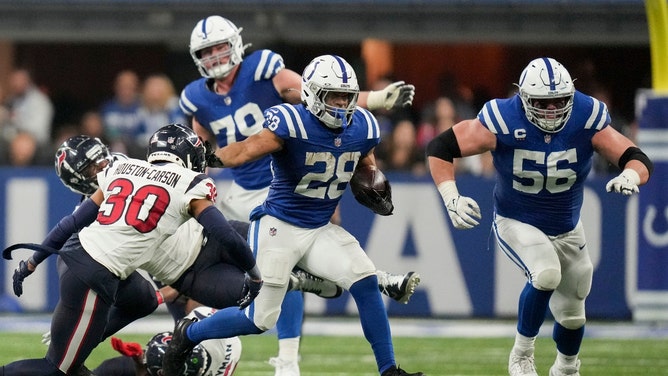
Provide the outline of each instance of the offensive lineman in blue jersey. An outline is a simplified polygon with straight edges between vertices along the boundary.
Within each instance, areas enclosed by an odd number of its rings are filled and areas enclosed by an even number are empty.
[[[621,174],[607,183],[606,190],[626,195],[638,193],[638,186],[647,182],[653,167],[648,157],[627,138],[612,128],[606,105],[598,100],[575,90],[570,74],[562,65],[552,58],[539,58],[530,62],[520,76],[518,94],[508,99],[495,99],[486,103],[476,118],[463,121],[441,134],[428,145],[427,154],[432,177],[440,192],[454,226],[459,229],[469,229],[477,225],[482,213],[474,199],[459,195],[455,182],[452,159],[491,151],[497,174],[494,196],[495,209],[493,228],[499,247],[529,278],[519,298],[518,322],[515,342],[509,357],[508,371],[511,376],[537,376],[534,362],[534,342],[549,307],[555,319],[553,336],[557,349],[556,359],[549,371],[550,376],[579,375],[580,362],[578,355],[584,333],[585,317],[585,300],[590,291],[593,270],[580,217],[583,195],[583,184],[592,166],[592,156],[595,151],[622,170]]]
[[[264,120],[263,112],[270,107],[283,103],[297,104],[301,102],[301,75],[285,67],[282,56],[268,49],[256,51],[244,56],[245,49],[249,46],[243,44],[239,28],[229,20],[219,16],[210,16],[198,22],[191,33],[190,52],[202,78],[188,84],[181,93],[180,106],[185,114],[192,117],[192,126],[199,136],[221,148],[244,139],[261,131]],[[254,161],[231,168],[233,182],[219,200],[221,209],[226,218],[248,222],[250,212],[266,199],[272,178],[270,163],[271,158],[267,155]],[[299,376],[298,355],[304,305],[301,292],[288,292],[284,301],[283,312],[277,326],[279,345],[279,356],[269,360],[276,368],[275,376]],[[388,85],[385,89],[374,92],[363,92],[359,94],[358,105],[372,109],[384,108],[388,109],[411,105],[415,87],[400,81]],[[384,293],[401,303],[407,303],[419,281],[419,275],[413,271],[401,276],[378,270],[380,286]]]
[[[379,372],[382,376],[419,375],[423,373],[407,373],[396,366],[387,314],[377,284],[375,267],[354,237],[341,227],[329,221],[357,165],[361,164],[376,165],[373,151],[379,140],[379,128],[373,114],[356,106],[359,89],[355,73],[350,65],[338,56],[326,55],[315,59],[305,68],[302,78],[302,98],[305,104],[295,105],[284,104],[275,106],[265,111],[264,130],[242,142],[234,143],[216,151],[217,162],[232,167],[270,155],[274,174],[268,198],[252,212],[249,242],[256,253],[258,265],[265,277],[265,283],[253,306],[244,311],[225,309],[200,322],[184,319],[177,324],[172,341],[164,357],[163,368],[166,376],[182,375],[183,360],[196,343],[206,339],[261,333],[273,327],[277,322],[291,269],[297,266],[349,290],[357,305],[364,334],[373,349]]]

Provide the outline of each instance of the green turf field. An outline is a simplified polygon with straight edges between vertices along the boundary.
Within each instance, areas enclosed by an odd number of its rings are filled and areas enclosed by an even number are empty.
[[[508,353],[512,344],[512,338],[421,338],[399,337],[394,340],[397,359],[401,366],[409,371],[422,371],[431,376],[442,375],[476,375],[483,376],[506,375],[506,365]],[[587,376],[668,375],[668,339],[630,339],[618,340],[585,338],[581,353],[582,365],[581,374]],[[303,376],[345,376],[349,375],[370,376],[377,375],[371,349],[362,337],[342,337],[306,336],[302,342],[302,352],[301,368]],[[268,358],[275,355],[277,343],[274,335],[242,337],[243,354],[235,376],[273,376],[273,369],[267,362]],[[46,347],[40,343],[41,338],[39,334],[0,333],[0,364],[5,364],[14,360],[30,357],[40,357],[44,355]],[[554,348],[550,338],[538,338],[536,362],[540,375],[546,375],[553,360]],[[86,364],[92,369],[105,358],[117,355],[106,341],[96,349]],[[146,343],[148,335],[126,334],[121,339]]]

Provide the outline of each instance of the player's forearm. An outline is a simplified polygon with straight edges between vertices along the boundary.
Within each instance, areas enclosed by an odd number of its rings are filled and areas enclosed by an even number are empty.
[[[455,173],[454,164],[452,163],[436,157],[428,156],[428,164],[431,175],[434,182],[437,185],[445,181],[455,180]]]
[[[252,160],[246,155],[245,149],[241,142],[237,142],[216,150],[215,154],[220,160],[223,163],[224,167],[236,167]]]
[[[199,223],[204,227],[210,237],[220,244],[223,248],[227,250],[229,254],[237,265],[247,272],[251,271],[256,265],[256,261],[252,252],[244,240],[231,226],[219,210],[212,205],[201,211],[196,218]]]
[[[649,169],[641,162],[637,160],[631,160],[626,164],[625,168],[632,169],[638,173],[639,179],[639,185],[645,184],[649,180],[650,174]]]

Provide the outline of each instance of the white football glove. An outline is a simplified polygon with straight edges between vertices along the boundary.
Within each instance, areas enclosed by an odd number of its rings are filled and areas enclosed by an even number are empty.
[[[479,206],[475,200],[469,197],[459,195],[455,182],[451,180],[443,182],[438,185],[438,189],[442,197],[451,220],[455,228],[460,229],[470,229],[478,225],[481,218],[481,214]]]
[[[370,91],[367,100],[367,108],[373,110],[383,108],[387,110],[403,107],[411,105],[415,94],[415,85],[407,84],[403,81],[397,81],[378,91]]]
[[[626,196],[628,196],[639,192],[638,184],[640,184],[640,178],[638,174],[635,170],[631,169],[626,169],[616,177],[610,180],[606,185],[606,191],[620,193]]]

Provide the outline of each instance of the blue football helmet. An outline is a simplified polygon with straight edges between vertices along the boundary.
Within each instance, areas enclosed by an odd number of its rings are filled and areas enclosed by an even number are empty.
[[[170,162],[178,164],[186,168],[200,173],[205,171],[206,165],[206,149],[204,144],[197,134],[190,128],[181,124],[174,123],[162,127],[151,136],[149,143],[147,155],[147,161],[151,163],[162,162]]]
[[[144,354],[146,367],[150,376],[163,376],[162,363],[165,352],[172,337],[172,332],[164,332],[155,335],[147,344]],[[184,376],[201,376],[210,368],[210,357],[207,351],[203,349],[201,345],[196,345],[193,349],[186,361],[186,368]]]
[[[62,183],[74,192],[87,196],[91,195],[98,189],[97,174],[109,165],[112,161],[112,156],[107,147],[100,139],[91,137],[86,135],[80,135],[69,138],[60,145],[55,154],[55,159],[54,163],[56,172]]]

